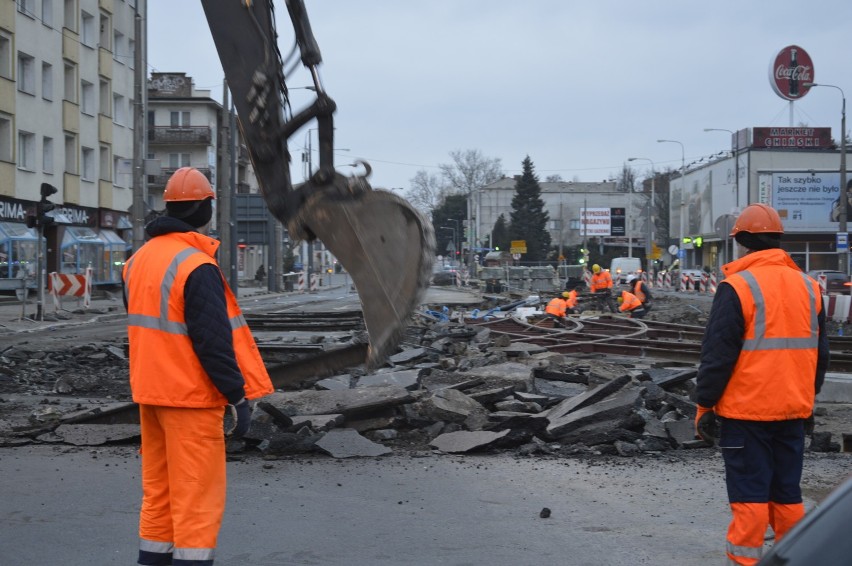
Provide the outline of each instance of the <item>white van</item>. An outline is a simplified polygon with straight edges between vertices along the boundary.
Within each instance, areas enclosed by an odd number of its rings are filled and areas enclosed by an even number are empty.
[[[610,266],[610,272],[614,285],[625,284],[627,276],[631,274],[640,275],[642,271],[640,258],[628,257],[619,257],[613,259]]]

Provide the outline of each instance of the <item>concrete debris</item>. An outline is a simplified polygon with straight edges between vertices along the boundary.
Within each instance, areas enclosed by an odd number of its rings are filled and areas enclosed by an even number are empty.
[[[316,444],[316,446],[334,458],[373,457],[384,455],[392,452],[392,450],[380,444],[373,442],[362,436],[357,431],[350,429],[334,429],[323,436]]]
[[[276,392],[257,401],[249,432],[241,441],[228,441],[228,452],[259,451],[268,459],[297,454],[323,452],[335,458],[372,457],[403,449],[425,455],[439,452],[458,453],[493,450],[514,450],[520,457],[541,454],[605,454],[626,457],[707,446],[693,432],[695,364],[623,358],[615,355],[587,354],[553,354],[534,344],[515,342],[507,335],[451,322],[421,323],[428,326],[407,332],[406,347],[375,372],[360,366],[348,367],[339,375],[311,381],[310,389]],[[82,446],[138,441],[138,411],[130,396],[125,343],[97,346],[84,344],[56,352],[18,346],[0,352],[0,446],[16,446],[27,443],[61,443]],[[830,434],[817,432],[809,443],[812,451],[840,451]],[[26,406],[18,397],[28,395],[36,400]]]

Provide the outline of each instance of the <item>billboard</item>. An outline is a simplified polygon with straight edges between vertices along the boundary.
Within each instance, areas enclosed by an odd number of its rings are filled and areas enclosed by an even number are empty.
[[[840,193],[840,172],[824,172],[803,171],[778,173],[761,175],[762,186],[769,193],[770,203],[778,212],[784,224],[785,232],[836,232],[839,228],[839,214],[841,210]],[[847,206],[847,218],[852,218],[852,207]]]
[[[814,66],[810,57],[806,51],[797,45],[790,45],[779,51],[770,62],[769,75],[770,84],[777,95],[786,100],[797,100],[806,95],[810,89],[806,84],[815,82]]]
[[[753,127],[753,148],[768,148],[825,149],[833,146],[830,127]]]
[[[584,237],[611,236],[626,236],[626,210],[624,207],[606,208],[584,208],[580,207],[580,230]]]

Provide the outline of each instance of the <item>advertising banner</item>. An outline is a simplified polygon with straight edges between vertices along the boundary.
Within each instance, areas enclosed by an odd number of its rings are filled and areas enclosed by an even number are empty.
[[[611,208],[580,208],[581,222],[581,233],[585,236],[611,236]],[[624,234],[623,229],[623,221],[622,224],[622,235]]]
[[[841,208],[840,195],[840,172],[814,172],[804,171],[798,172],[772,173],[771,178],[771,204],[778,212],[784,224],[785,232],[837,232]],[[852,218],[852,207],[847,206],[847,218]]]

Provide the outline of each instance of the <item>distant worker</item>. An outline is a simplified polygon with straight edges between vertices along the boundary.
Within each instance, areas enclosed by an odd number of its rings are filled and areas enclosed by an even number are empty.
[[[566,303],[565,296],[569,294],[566,292],[559,296],[554,298],[546,305],[545,312],[550,315],[557,318],[564,318],[566,313]]]
[[[574,314],[578,312],[578,294],[575,288],[570,291],[566,292],[563,292],[562,296],[565,300],[566,306],[566,314]]]
[[[730,234],[740,246],[740,258],[721,267],[726,278],[718,285],[703,339],[696,391],[696,433],[710,443],[717,439],[724,458],[727,492],[733,518],[727,531],[727,557],[732,564],[753,565],[760,561],[767,526],[771,526],[777,543],[804,515],[800,482],[803,469],[805,426],[812,416],[816,394],[820,391],[829,361],[829,348],[825,325],[825,316],[818,283],[806,275],[780,247],[783,226],[777,211],[764,203],[748,205],[738,217]]]
[[[611,275],[608,271],[601,269],[600,265],[594,264],[592,267],[592,275],[590,287],[591,292],[600,296],[603,301],[605,307],[611,312],[616,312],[612,297],[611,291],[613,287],[613,283]]]
[[[651,302],[653,297],[647,284],[639,276],[632,274],[627,276],[627,285],[632,294],[636,296],[640,301],[646,313],[651,310]]]
[[[646,310],[637,296],[627,291],[622,291],[617,300],[619,306],[618,310],[623,313],[627,314],[627,317],[641,319],[646,314]]]
[[[271,393],[273,388],[257,347],[236,300],[214,258],[220,242],[208,236],[214,193],[207,178],[197,169],[186,167],[178,169],[168,180],[164,193],[167,215],[156,218],[145,227],[150,240],[128,259],[123,272],[128,319],[129,373],[133,400],[138,403],[141,433],[141,479],[143,495],[140,515],[138,564],[211,566],[226,501],[226,461],[223,419],[225,406],[229,406],[236,422],[230,437],[239,439],[250,427],[251,408],[248,400]]]

